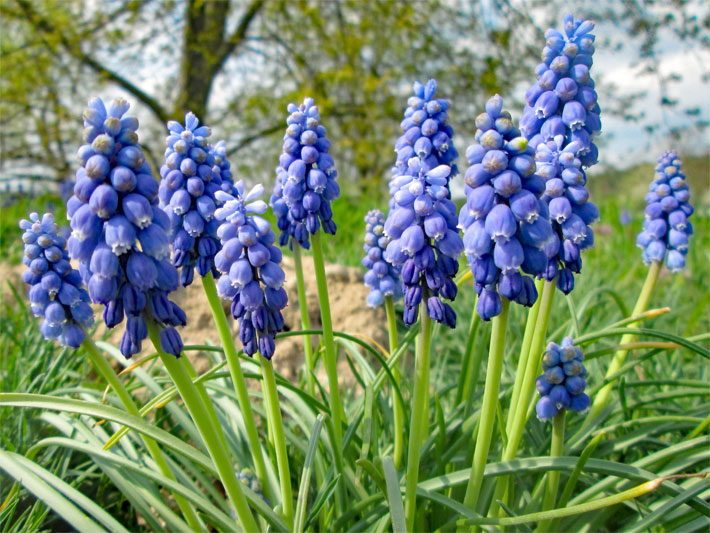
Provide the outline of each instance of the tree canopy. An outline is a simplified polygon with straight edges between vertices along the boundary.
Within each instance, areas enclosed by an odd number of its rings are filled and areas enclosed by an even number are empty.
[[[3,174],[15,176],[39,176],[59,181],[71,175],[74,151],[80,139],[80,114],[87,98],[96,93],[111,95],[121,92],[131,101],[142,121],[140,136],[152,164],[157,168],[162,157],[165,120],[180,119],[190,109],[213,128],[215,139],[225,138],[233,165],[243,177],[271,180],[277,159],[287,103],[314,96],[332,138],[343,180],[365,191],[378,185],[394,160],[392,149],[405,100],[414,79],[438,78],[441,95],[456,102],[450,114],[457,135],[474,131],[473,120],[486,99],[497,91],[508,98],[508,108],[522,107],[522,88],[532,80],[546,26],[559,25],[563,12],[555,1],[536,4],[492,0],[480,3],[461,0],[438,0],[430,2],[400,2],[392,0],[232,0],[117,0],[113,2],[5,0],[0,6],[3,31],[0,40],[1,77],[0,130]],[[706,126],[699,109],[686,109],[662,88],[678,80],[678,74],[660,75],[658,52],[664,31],[689,50],[710,48],[710,13],[702,3],[678,0],[673,5],[600,2],[576,14],[613,24],[621,31],[602,45],[638,55],[639,71],[661,86],[661,105],[671,113],[684,114],[693,128]],[[633,103],[645,90],[620,98],[614,93],[614,80],[603,80],[597,89],[604,92],[608,110],[653,132],[664,125],[647,121],[643,108]],[[669,133],[679,134],[678,127],[666,126]]]

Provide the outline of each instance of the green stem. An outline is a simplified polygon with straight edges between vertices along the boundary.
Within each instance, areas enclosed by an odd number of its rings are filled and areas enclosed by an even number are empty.
[[[295,269],[297,281],[297,288],[298,298],[302,327],[303,330],[310,330],[310,321],[308,312],[307,299],[301,256],[301,248],[299,244],[296,240],[292,239]],[[303,339],[306,368],[306,376],[309,395],[314,396],[315,390],[313,352],[310,335],[303,335]]]
[[[404,407],[399,399],[399,395],[393,395],[394,425],[394,442],[393,461],[396,469],[399,469],[402,461],[403,450],[404,416]],[[385,307],[388,324],[389,346],[390,357],[398,347],[398,340],[396,318],[393,299],[392,296],[385,296]],[[400,376],[399,363],[392,368],[393,377],[398,387],[400,383]]]
[[[177,358],[164,352],[160,346],[159,333],[156,325],[148,320],[148,329],[150,338],[159,356],[182,398],[205,444],[229,499],[235,509],[241,528],[245,531],[259,531],[258,527],[250,510],[239,481],[237,480],[233,463],[227,449],[223,446],[224,438],[219,427],[213,427],[210,416],[198,392],[184,367]]]
[[[462,370],[463,374],[459,380],[456,401],[457,406],[463,401],[468,398],[471,390],[471,385],[474,381],[474,373],[477,380],[478,369],[472,360],[475,349],[477,334],[480,323],[480,318],[476,310],[478,298],[477,296],[473,306],[473,311],[469,326],[467,340],[462,362]]]
[[[530,349],[542,298],[540,296],[529,310],[516,373],[512,395],[509,408],[509,413],[514,412],[517,408],[517,402],[518,402],[525,372],[527,366]],[[536,288],[539,295],[541,295],[544,285],[544,280],[541,279],[536,281]],[[508,416],[506,427],[506,433],[510,433],[512,422],[512,416]]]
[[[496,419],[496,408],[498,401],[498,394],[503,360],[506,329],[510,302],[506,298],[502,298],[502,312],[497,316],[493,318],[490,346],[485,385],[473,459],[470,476],[465,495],[464,504],[473,510],[479,496],[484,474],[485,467],[492,439],[494,426]]]
[[[631,314],[631,316],[639,315],[647,309],[662,266],[661,262],[654,262],[650,267],[648,273],[637,301]],[[587,427],[596,421],[602,410],[606,407],[609,400],[609,396],[614,386],[614,381],[611,381],[600,390],[595,396],[594,402],[589,413],[586,417],[583,427]],[[614,375],[623,364],[628,353],[628,350],[620,350],[615,355],[607,370],[605,378],[607,379]],[[635,339],[635,335],[631,334],[625,334],[619,343],[622,345],[631,343]],[[638,322],[629,323],[627,327],[634,327]]]
[[[426,289],[422,299],[420,311],[420,333],[417,339],[415,369],[415,379],[412,403],[407,463],[405,502],[406,531],[414,531],[414,523],[416,512],[416,489],[418,481],[421,443],[424,430],[424,426],[428,420],[427,408],[428,404],[428,376],[430,368],[430,353],[432,322],[428,314],[426,304]]]
[[[290,472],[282,419],[272,362],[257,354],[261,364],[263,379],[265,386],[265,406],[269,414],[269,428],[276,452],[282,498],[283,517],[290,528],[293,524],[293,501]]]
[[[127,412],[135,416],[141,416],[133,399],[111,366],[100,353],[91,338],[87,336],[82,345],[86,351],[95,369],[108,383],[116,393]],[[177,481],[158,444],[153,439],[141,434],[142,439],[148,451],[163,475],[173,481]],[[195,531],[201,531],[205,529],[195,510],[183,496],[173,492],[173,496],[191,529]]]
[[[343,458],[342,439],[342,422],[344,414],[339,391],[337,364],[337,353],[335,347],[327,284],[321,240],[321,232],[319,231],[312,235],[313,256],[324,341],[325,351],[324,361],[329,383],[331,402],[330,409],[331,413],[332,441],[335,458],[336,473],[341,475],[336,496],[336,506],[338,511],[344,506]]]
[[[551,458],[562,457],[564,446],[565,418],[565,410],[561,409],[553,419],[550,456]],[[547,473],[547,480],[546,489],[543,501],[542,511],[547,511],[554,508],[557,497],[560,475],[560,470],[552,470]],[[549,531],[550,521],[543,521],[538,526],[537,531],[542,532]]]
[[[540,298],[541,300],[536,323],[533,334],[526,366],[517,404],[514,409],[510,411],[509,415],[512,419],[509,432],[507,430],[508,440],[504,450],[502,461],[509,461],[514,459],[522,437],[527,418],[527,412],[541,360],[543,347],[546,338],[547,326],[554,298],[556,285],[554,281],[545,281]],[[495,516],[498,507],[497,500],[506,501],[509,484],[506,476],[501,476],[497,481],[496,488],[488,516]]]
[[[271,489],[266,471],[265,462],[258,433],[255,422],[256,418],[251,407],[246,383],[228,323],[220,300],[218,296],[213,276],[211,272],[201,279],[224,351],[247,433],[247,437],[256,475],[260,482],[265,496],[271,499]]]

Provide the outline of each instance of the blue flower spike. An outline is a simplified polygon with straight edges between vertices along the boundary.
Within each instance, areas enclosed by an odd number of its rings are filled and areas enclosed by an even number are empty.
[[[231,301],[231,311],[234,318],[239,320],[239,337],[245,353],[251,356],[259,351],[263,357],[270,360],[275,350],[274,337],[285,326],[281,311],[287,304],[287,294],[283,287],[285,275],[281,266],[282,254],[280,248],[274,245],[276,237],[268,221],[261,217],[267,210],[267,204],[259,198],[264,190],[263,185],[257,185],[245,194],[243,181],[239,181],[235,185],[233,193],[218,191],[215,198],[224,204],[216,210],[215,215],[220,224],[217,233],[221,243],[221,250],[215,255],[215,266],[222,274],[217,285],[219,296]]]
[[[366,229],[365,240],[363,248],[366,254],[362,261],[362,265],[368,269],[364,277],[364,283],[371,289],[366,301],[369,307],[375,308],[383,305],[385,297],[389,296],[396,300],[402,297],[402,286],[399,271],[384,260],[384,253],[390,241],[384,233],[385,216],[378,210],[372,210],[365,215]]]
[[[477,129],[474,143],[465,151],[469,166],[465,174],[465,191],[467,199],[459,214],[459,225],[463,230],[464,250],[474,277],[476,290],[479,296],[477,310],[482,319],[487,321],[502,312],[502,297],[526,306],[532,306],[538,297],[533,279],[525,274],[535,277],[542,277],[546,271],[548,260],[556,254],[560,243],[548,220],[546,203],[539,198],[544,188],[544,180],[536,174],[534,152],[511,119],[510,113],[504,111],[502,98],[497,95],[488,100],[485,111],[476,118]]]
[[[564,28],[562,32],[551,28],[545,33],[546,45],[542,52],[542,62],[536,69],[538,81],[527,90],[525,97],[527,102],[519,126],[522,133],[529,141],[534,151],[540,143],[552,140],[558,135],[565,135],[567,144],[574,141],[578,144],[573,155],[579,158],[585,168],[597,163],[598,150],[592,139],[601,131],[600,111],[594,82],[590,75],[595,37],[591,32],[594,28],[594,22],[580,19],[574,20],[572,14],[564,16]]]
[[[44,317],[39,329],[47,340],[57,340],[67,347],[78,348],[86,337],[85,329],[94,323],[94,313],[89,304],[90,300],[88,293],[82,286],[80,273],[71,266],[66,248],[67,238],[59,233],[52,213],[46,213],[40,218],[37,213],[31,213],[28,220],[24,219],[19,222],[20,228],[24,230],[22,237],[24,244],[23,262],[28,268],[23,274],[23,281],[30,286],[29,292],[30,308],[36,317]]]
[[[211,271],[216,278],[219,274],[214,265],[214,257],[220,247],[216,233],[219,223],[213,215],[220,204],[214,196],[217,191],[231,192],[233,185],[223,140],[214,147],[210,146],[207,140],[211,132],[207,126],[200,126],[198,118],[192,113],[187,112],[184,125],[170,120],[167,125],[170,135],[166,138],[165,163],[160,169],[161,179],[159,193],[160,206],[170,221],[171,242],[173,251],[172,262],[180,270],[180,285],[187,286],[192,283],[195,269],[202,278]]]
[[[333,219],[331,202],[339,197],[340,193],[334,161],[329,153],[330,145],[326,129],[320,122],[319,110],[312,98],[306,98],[300,106],[290,103],[287,108],[289,113],[282,151],[276,171],[276,181],[270,201],[277,219],[277,225],[280,232],[279,241],[280,247],[289,244],[292,238],[302,247],[308,249],[310,245],[310,236],[322,228],[325,233],[335,235],[337,227]]]
[[[564,17],[564,28],[562,32],[550,28],[545,34],[546,45],[542,53],[542,62],[536,70],[538,81],[525,92],[527,102],[520,123],[520,129],[535,152],[538,173],[544,180],[544,192],[542,199],[548,204],[549,220],[559,241],[558,253],[548,264],[544,277],[549,281],[556,280],[556,286],[566,295],[574,289],[574,274],[580,273],[582,267],[581,252],[593,246],[594,237],[591,225],[599,219],[599,210],[589,199],[584,169],[598,163],[598,149],[593,141],[601,130],[600,109],[590,72],[594,50],[593,22],[574,18],[569,14]]]
[[[590,398],[584,391],[586,387],[586,369],[583,363],[584,357],[581,349],[574,346],[572,337],[565,337],[560,345],[553,343],[549,344],[542,360],[542,367],[544,374],[537,378],[536,385],[540,398],[536,405],[536,412],[539,419],[543,421],[551,420],[563,409],[581,413],[586,412],[590,405]]]
[[[685,268],[690,236],[693,232],[692,223],[688,220],[694,211],[690,201],[690,194],[682,167],[682,162],[675,151],[667,151],[658,160],[653,181],[649,187],[649,192],[646,196],[645,218],[642,231],[637,238],[637,245],[643,250],[642,255],[644,263],[661,262],[665,259],[667,267],[673,272],[679,272]]]
[[[459,269],[458,258],[464,247],[457,228],[456,206],[451,199],[449,181],[457,171],[453,161],[458,156],[451,139],[453,131],[448,124],[448,101],[434,98],[437,86],[435,80],[429,80],[425,86],[418,82],[414,84],[414,96],[410,98],[401,127],[404,134],[397,142],[396,149],[398,157],[390,183],[390,191],[393,195],[383,233],[390,239],[384,254],[385,260],[401,272],[404,296],[404,322],[408,327],[417,320],[420,303],[424,297],[428,314],[433,320],[451,328],[456,326],[456,315],[452,307],[441,299],[453,301],[458,293],[453,279]]]
[[[138,143],[137,118],[125,115],[129,108],[128,102],[121,98],[115,99],[106,106],[100,98],[92,98],[84,112],[84,144],[77,150],[82,167],[77,170],[73,196],[67,201],[67,212],[72,230],[68,243],[69,256],[79,262],[79,271],[92,300],[105,306],[103,316],[106,326],[112,329],[126,319],[126,329],[120,343],[121,352],[128,358],[142,350],[142,342],[148,335],[146,319],[161,325],[160,342],[162,350],[179,357],[183,343],[174,327],[186,324],[185,312],[168,299],[168,294],[178,288],[178,272],[169,260],[171,219],[158,206],[159,187]]]

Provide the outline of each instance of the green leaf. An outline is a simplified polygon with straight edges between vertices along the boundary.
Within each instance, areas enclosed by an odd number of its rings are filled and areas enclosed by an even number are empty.
[[[44,503],[80,532],[93,533],[101,530],[101,526],[90,518],[55,487],[61,486],[70,487],[51,473],[38,466],[36,467],[44,472],[41,478],[34,469],[27,468],[26,460],[20,455],[0,449],[0,469],[4,470],[10,477],[21,483],[23,487]],[[43,480],[53,478],[52,484],[44,481]],[[120,527],[115,531],[126,531]]]
[[[294,521],[294,531],[299,532],[304,530],[305,514],[310,486],[310,481],[313,462],[324,420],[324,414],[319,414],[316,418],[312,433],[310,438],[301,476]]]
[[[663,519],[667,513],[678,508],[690,499],[695,497],[710,487],[710,478],[706,478],[702,480],[671,499],[640,520],[624,531],[633,532],[647,531],[658,522]]]
[[[308,529],[309,525],[315,520],[323,507],[333,494],[340,478],[340,474],[337,474],[330,482],[327,486],[323,487],[317,496],[314,504],[309,513],[304,530]]]
[[[357,465],[366,471],[377,485],[381,491],[383,495],[387,493],[387,489],[385,480],[383,475],[381,471],[376,467],[374,463],[366,459],[358,459],[356,462]]]
[[[389,505],[391,521],[394,533],[406,533],[406,522],[402,500],[402,486],[400,488],[399,477],[395,468],[393,460],[389,455],[382,459],[383,465],[387,492],[386,492]]]
[[[574,340],[576,345],[584,345],[600,338],[618,336],[627,334],[644,335],[659,338],[676,343],[710,360],[710,351],[702,346],[683,337],[669,333],[647,328],[633,328],[627,327],[625,328],[610,328],[584,335]]]

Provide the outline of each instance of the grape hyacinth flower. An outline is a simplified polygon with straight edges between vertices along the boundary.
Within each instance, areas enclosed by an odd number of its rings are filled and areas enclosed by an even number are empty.
[[[66,248],[66,238],[58,233],[58,228],[51,213],[46,213],[40,218],[37,213],[31,213],[28,220],[24,219],[18,224],[24,231],[22,238],[24,245],[23,263],[28,267],[22,277],[24,282],[30,285],[29,296],[31,310],[36,317],[44,317],[40,329],[46,340],[55,339],[65,346],[78,348],[86,337],[85,329],[93,325],[94,313],[89,304],[89,296],[83,287],[80,273],[71,266]]]
[[[673,272],[678,272],[685,268],[689,239],[693,232],[692,225],[688,220],[694,211],[691,204],[689,191],[682,168],[682,162],[675,151],[667,151],[658,160],[653,181],[649,187],[649,192],[646,196],[645,218],[642,231],[637,238],[637,244],[643,251],[642,256],[644,263],[661,262],[665,258],[667,267]]]
[[[214,159],[214,165],[212,170],[220,184],[221,190],[231,193],[234,186],[233,175],[231,171],[231,166],[227,156],[226,144],[224,140],[220,140],[216,143],[209,146],[209,152]]]
[[[397,166],[390,183],[390,190],[393,194],[391,209],[384,227],[385,235],[391,239],[385,251],[385,260],[400,270],[404,289],[404,322],[409,327],[417,320],[420,302],[425,299],[428,317],[453,329],[456,324],[456,315],[452,307],[440,299],[455,300],[457,287],[453,280],[459,268],[458,257],[464,248],[457,227],[456,207],[451,198],[449,182],[457,167],[450,165],[456,153],[451,140],[453,132],[446,124],[447,101],[433,98],[437,87],[435,80],[430,80],[424,87],[419,82],[414,85],[415,97],[411,98],[406,114],[410,114],[402,123],[402,130],[419,130],[419,137],[412,146],[400,148],[402,164]],[[444,163],[440,163],[432,136],[440,127],[447,139],[448,146],[444,152]]]
[[[184,287],[192,284],[195,267],[202,278],[209,272],[218,277],[214,264],[214,257],[220,247],[216,234],[219,223],[213,216],[219,203],[215,198],[215,192],[222,190],[230,193],[232,186],[231,181],[223,182],[221,164],[227,164],[226,174],[231,177],[226,160],[220,156],[218,161],[207,140],[211,132],[207,126],[200,126],[198,118],[191,111],[185,115],[185,126],[170,120],[167,125],[170,134],[166,139],[165,163],[160,170],[161,178],[159,193],[160,206],[169,218],[171,228],[172,262],[180,271],[180,282]],[[218,150],[221,154],[224,147],[221,143]]]
[[[452,140],[454,133],[453,129],[448,123],[448,111],[450,104],[448,100],[434,98],[437,86],[435,79],[430,79],[425,86],[418,81],[413,84],[414,95],[408,99],[408,106],[404,113],[404,118],[400,124],[402,132],[395,145],[395,151],[397,155],[396,163],[392,171],[392,177],[400,176],[406,172],[409,159],[415,156],[420,157],[426,161],[427,170],[443,165],[451,165],[451,177],[458,175],[458,169],[454,162],[459,156]],[[390,184],[390,194],[393,199],[396,190],[391,179]],[[394,200],[389,203],[392,209]]]
[[[552,140],[539,144],[535,155],[537,162],[537,173],[545,179],[545,191],[542,198],[548,205],[549,219],[560,243],[557,254],[549,261],[545,275],[546,280],[557,279],[557,287],[566,295],[574,289],[574,274],[581,272],[582,264],[581,253],[594,245],[594,236],[591,225],[599,219],[599,210],[589,199],[589,193],[586,187],[586,177],[581,160],[573,154],[578,153],[576,140],[564,146],[565,139],[561,134]]]
[[[402,296],[402,287],[398,270],[384,260],[384,253],[390,240],[384,233],[385,216],[378,210],[372,210],[365,216],[366,228],[365,243],[363,247],[366,254],[362,261],[362,265],[368,270],[364,277],[364,282],[371,290],[367,298],[367,305],[374,308],[383,305],[385,296],[389,296],[396,300]]]
[[[590,405],[590,397],[584,393],[586,370],[583,364],[584,357],[581,349],[573,345],[572,337],[565,337],[560,345],[553,343],[549,344],[542,360],[542,367],[544,374],[537,378],[536,385],[540,398],[536,405],[536,411],[538,418],[544,421],[554,418],[560,410],[564,409],[582,413],[587,411]]]
[[[590,33],[594,27],[593,21],[574,20],[572,14],[564,16],[564,33],[549,28],[545,34],[546,44],[542,52],[542,63],[535,69],[538,81],[528,89],[525,96],[527,102],[519,126],[521,131],[535,150],[540,143],[552,140],[559,135],[564,135],[567,144],[576,141],[574,154],[586,168],[597,163],[598,150],[592,139],[601,131],[600,109],[590,72],[595,36]]]
[[[147,320],[161,325],[160,344],[164,351],[179,357],[183,343],[174,326],[186,324],[185,313],[167,297],[178,285],[178,273],[169,260],[170,248],[168,233],[171,226],[169,217],[158,207],[159,187],[138,143],[136,117],[124,116],[130,105],[122,98],[115,99],[106,107],[100,98],[93,98],[84,112],[84,139],[87,144],[80,147],[78,153],[82,166],[77,170],[74,194],[67,203],[67,214],[71,221],[72,234],[68,242],[69,255],[79,262],[79,271],[93,301],[105,305],[103,317],[107,327],[113,328],[126,318],[127,326],[120,344],[121,351],[127,358],[139,352],[148,333]]]
[[[502,312],[501,296],[526,306],[532,306],[538,295],[532,278],[519,271],[540,278],[545,272],[549,258],[556,254],[559,242],[550,225],[547,214],[547,205],[539,197],[544,189],[544,183],[541,177],[535,174],[536,168],[532,149],[512,121],[510,113],[502,110],[503,100],[497,95],[488,100],[485,111],[476,118],[477,130],[475,136],[476,142],[467,148],[466,155],[470,165],[465,174],[465,193],[468,200],[459,213],[459,226],[463,228],[464,251],[474,276],[476,290],[479,295],[477,312],[485,322]]]
[[[282,254],[280,248],[274,245],[276,237],[268,221],[260,216],[266,212],[267,206],[263,200],[257,200],[264,190],[263,185],[257,185],[245,195],[243,181],[235,183],[234,195],[218,190],[215,198],[225,204],[216,210],[215,216],[221,223],[217,231],[222,247],[215,257],[216,268],[224,274],[219,280],[217,286],[219,294],[222,298],[232,301],[231,310],[233,317],[239,320],[239,337],[243,345],[245,353],[251,356],[258,350],[263,357],[270,360],[275,350],[274,337],[283,328],[284,322],[281,311],[287,305],[287,295],[283,287],[285,275],[281,266]]]
[[[315,234],[321,227],[325,233],[334,235],[337,229],[333,217],[331,202],[339,197],[340,193],[334,161],[329,152],[330,144],[325,127],[321,125],[319,111],[312,98],[306,98],[300,106],[290,103],[287,108],[289,113],[282,151],[276,171],[276,181],[270,201],[277,219],[277,224],[280,231],[279,244],[284,247],[292,238],[307,250],[310,246],[309,235]]]

